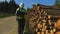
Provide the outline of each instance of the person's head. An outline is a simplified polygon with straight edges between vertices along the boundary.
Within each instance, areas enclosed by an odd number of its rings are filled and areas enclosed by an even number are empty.
[[[20,3],[19,7],[20,5],[20,8],[22,8],[24,7],[24,3]]]

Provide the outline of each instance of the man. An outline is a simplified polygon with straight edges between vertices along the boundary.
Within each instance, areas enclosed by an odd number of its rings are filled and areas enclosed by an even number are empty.
[[[24,3],[21,3],[20,6],[16,11],[16,18],[18,22],[18,32],[19,34],[23,34],[25,23],[25,14],[26,10],[24,8]]]

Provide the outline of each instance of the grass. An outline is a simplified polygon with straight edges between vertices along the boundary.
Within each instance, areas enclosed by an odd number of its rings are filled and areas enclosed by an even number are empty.
[[[29,17],[25,16],[25,21],[26,19],[25,24],[25,33],[23,34],[33,34],[29,27],[29,23],[28,18]]]
[[[15,15],[13,14],[4,13],[0,12],[0,19],[3,18],[13,16]]]

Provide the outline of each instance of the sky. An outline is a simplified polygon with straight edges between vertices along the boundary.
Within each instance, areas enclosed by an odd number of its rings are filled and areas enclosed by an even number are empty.
[[[23,3],[25,4],[25,8],[30,7],[32,7],[32,4],[34,4],[38,3],[43,5],[52,6],[54,5],[56,0],[16,0],[14,1],[18,4]],[[0,0],[0,2],[2,1],[6,1],[4,0]],[[11,0],[6,0],[9,2]]]

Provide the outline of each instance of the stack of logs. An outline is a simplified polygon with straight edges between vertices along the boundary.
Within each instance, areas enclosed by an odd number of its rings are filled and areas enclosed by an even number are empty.
[[[41,8],[39,4],[33,5],[33,8],[29,9],[28,10],[27,15],[29,18],[29,26],[31,30],[33,33],[34,34],[55,34],[56,30],[54,26],[54,24],[51,24],[54,22],[51,22],[50,17],[51,19],[50,15],[48,15],[46,11],[42,9]]]

